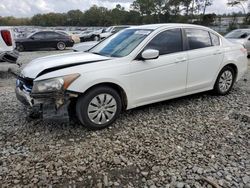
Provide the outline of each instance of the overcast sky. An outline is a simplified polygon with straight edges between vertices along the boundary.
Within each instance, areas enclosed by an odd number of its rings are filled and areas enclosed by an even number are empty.
[[[66,12],[73,9],[79,9],[83,11],[87,9],[93,5],[103,6],[109,8],[114,8],[116,4],[120,4],[127,9],[129,9],[130,5],[133,0],[0,0],[0,16],[5,16],[26,17],[30,17],[34,15],[39,13],[58,12]],[[226,4],[227,0],[214,0],[213,6],[208,8],[208,12],[212,13],[213,12],[217,14],[228,13],[233,11],[237,12],[241,9],[237,8],[229,8]]]

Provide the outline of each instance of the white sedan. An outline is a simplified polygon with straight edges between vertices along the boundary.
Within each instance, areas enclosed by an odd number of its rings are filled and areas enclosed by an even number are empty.
[[[75,116],[79,119],[81,123],[91,129],[101,129],[110,125],[115,121],[122,110],[126,110],[153,103],[201,92],[211,90],[220,95],[225,95],[229,93],[235,82],[239,80],[247,70],[247,53],[245,48],[239,44],[233,44],[211,29],[202,26],[179,24],[161,24],[159,25],[147,25],[129,28],[119,32],[101,42],[93,48],[86,52],[79,52],[56,55],[41,58],[34,60],[25,67],[17,80],[16,94],[19,100],[34,107],[39,106],[45,115],[43,117],[57,118],[61,119],[70,115]]]

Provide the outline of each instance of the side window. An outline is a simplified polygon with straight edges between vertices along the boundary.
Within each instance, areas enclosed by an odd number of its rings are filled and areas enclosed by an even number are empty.
[[[44,33],[40,32],[42,33],[37,33],[31,36],[34,38],[37,39],[43,39],[44,37]]]
[[[213,46],[219,46],[220,44],[220,38],[216,35],[212,33],[210,33],[211,38]]]
[[[152,49],[159,50],[161,56],[162,55],[178,52],[183,51],[183,49],[182,34],[181,29],[171,29],[173,30],[168,30],[163,32],[159,34],[153,39],[152,39],[146,47],[145,49]]]
[[[46,34],[46,38],[57,38],[61,36],[62,35],[52,32],[47,32]]]
[[[210,36],[208,31],[201,30],[197,29],[185,29],[189,46],[190,50],[192,50],[202,48],[211,47],[212,45]]]

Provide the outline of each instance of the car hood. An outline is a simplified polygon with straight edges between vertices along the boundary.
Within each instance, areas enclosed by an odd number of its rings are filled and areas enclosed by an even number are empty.
[[[112,35],[112,33],[108,32],[104,33],[101,33],[100,36],[102,38],[106,38]]]
[[[77,44],[74,45],[73,48],[74,51],[79,51],[83,52],[88,50],[99,43],[99,41],[91,41],[89,42],[85,42]]]
[[[228,40],[234,43],[244,44],[246,40],[244,39],[237,39],[227,38]]]
[[[24,68],[21,73],[22,76],[27,78],[34,79],[41,75],[57,70],[69,67],[74,66],[102,61],[108,60],[111,58],[90,53],[76,52],[71,52],[73,53],[69,53],[57,55],[48,56],[36,59],[32,61],[27,65]]]

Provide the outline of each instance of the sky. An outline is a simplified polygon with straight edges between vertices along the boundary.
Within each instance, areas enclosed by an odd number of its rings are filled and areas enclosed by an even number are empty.
[[[119,3],[128,10],[132,1],[134,0],[0,0],[0,16],[5,16],[26,17],[30,17],[34,15],[39,13],[58,12],[63,13],[61,12],[66,12],[73,9],[79,9],[83,11],[94,5],[103,6],[109,8],[113,8]],[[236,8],[231,8],[226,5],[227,0],[213,0],[213,6],[211,6],[206,10],[210,13],[220,14],[240,11],[242,9]]]

